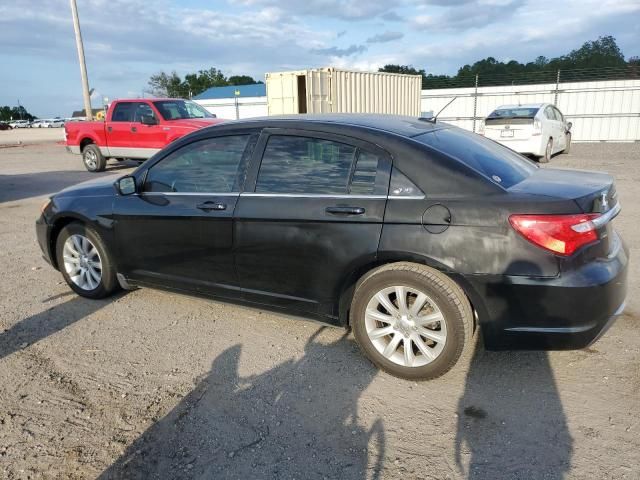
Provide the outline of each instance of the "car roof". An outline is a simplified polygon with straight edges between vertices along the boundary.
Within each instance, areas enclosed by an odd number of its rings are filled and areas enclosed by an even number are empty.
[[[549,104],[545,103],[529,103],[527,104],[516,104],[502,105],[496,108],[495,110],[501,109],[514,108],[540,108]]]
[[[358,114],[350,113],[340,114],[332,113],[330,114],[306,114],[280,115],[239,120],[226,121],[218,127],[235,127],[239,126],[256,127],[279,127],[283,126],[296,128],[296,124],[304,124],[299,126],[321,125],[330,126],[342,125],[386,132],[407,137],[412,137],[443,128],[449,127],[449,125],[433,122],[428,119],[407,116],[380,114]]]

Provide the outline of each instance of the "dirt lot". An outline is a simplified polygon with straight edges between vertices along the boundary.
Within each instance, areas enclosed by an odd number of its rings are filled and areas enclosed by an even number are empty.
[[[64,128],[29,128],[27,129],[17,129],[0,131],[0,148],[10,145],[15,145],[20,143],[25,144],[50,143],[64,140]]]
[[[627,312],[597,344],[587,350],[567,352],[487,352],[477,347],[456,369],[437,381],[415,384],[378,373],[359,353],[350,335],[314,322],[253,309],[144,289],[97,302],[74,296],[57,273],[41,259],[32,224],[47,193],[94,176],[83,171],[79,160],[52,143],[0,150],[0,478],[220,478],[353,479],[376,478],[581,479],[640,478],[640,269],[638,261],[640,241],[640,147],[636,145],[576,145],[572,154],[554,157],[552,166],[605,170],[615,175],[624,212],[615,223],[633,252]],[[112,165],[108,174],[127,172],[127,166]]]

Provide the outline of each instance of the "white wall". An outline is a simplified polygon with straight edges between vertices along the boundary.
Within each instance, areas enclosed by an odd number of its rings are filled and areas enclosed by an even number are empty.
[[[565,83],[559,84],[557,95],[557,106],[572,123],[573,141],[640,141],[640,80],[613,80],[609,81]],[[554,102],[556,97],[556,83],[545,84],[487,87],[479,87],[476,108],[476,132],[480,121],[498,106],[506,104]],[[432,111],[436,113],[454,97],[459,97],[440,114],[439,119],[473,131],[474,121],[474,87],[449,89],[423,90],[421,97],[421,112]],[[247,118],[268,115],[266,97],[248,97],[238,99],[239,118]],[[220,118],[236,119],[235,98],[209,100],[195,100]]]
[[[564,83],[559,83],[557,95],[557,106],[566,117],[573,123],[572,134],[572,141],[640,141],[640,80],[613,80],[609,81]],[[547,84],[485,87],[478,87],[476,114],[476,132],[480,121],[499,105],[525,103],[556,103],[556,83]],[[422,90],[422,111],[439,112],[454,96],[459,97],[440,114],[439,119],[473,131],[474,101],[474,87],[466,88]]]
[[[210,112],[217,115],[217,117],[225,119],[236,119],[236,109],[235,98],[226,98],[222,99],[217,99],[195,100],[194,101],[205,108]],[[238,110],[239,118],[249,118],[254,117],[267,116],[267,102],[266,97],[238,97]]]

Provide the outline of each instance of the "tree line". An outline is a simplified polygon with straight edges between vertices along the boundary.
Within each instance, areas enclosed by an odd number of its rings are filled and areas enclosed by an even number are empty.
[[[506,62],[497,61],[493,56],[462,66],[455,75],[434,75],[410,65],[388,64],[378,70],[382,72],[422,75],[422,89],[443,88],[450,86],[473,86],[477,75],[481,85],[495,85],[533,83],[556,81],[557,71],[561,71],[561,81],[602,80],[621,78],[640,78],[640,57],[636,56],[626,60],[614,37],[604,36],[592,41],[587,41],[579,48],[559,57],[551,58],[540,56],[531,62],[523,63],[513,60]]]
[[[183,78],[174,71],[168,74],[164,72],[160,72],[151,76],[148,82],[148,92],[155,96],[166,97],[188,98],[199,94],[209,88],[214,87],[245,85],[264,82],[258,81],[247,75],[239,75],[226,77],[221,70],[215,68],[211,68],[207,70],[200,70],[195,73],[186,74]]]
[[[22,106],[15,107],[5,106],[0,106],[0,121],[6,122],[19,119],[32,121],[38,118],[31,114]]]

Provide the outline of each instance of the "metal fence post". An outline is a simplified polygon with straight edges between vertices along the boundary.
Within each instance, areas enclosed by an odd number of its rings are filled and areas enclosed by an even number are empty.
[[[557,105],[557,103],[559,91],[559,84],[560,80],[561,70],[558,70],[557,73],[556,84],[554,98],[554,105],[558,106]]]
[[[473,110],[473,130],[472,130],[475,134],[476,130],[476,125],[477,107],[478,85],[479,74],[476,74],[475,79],[474,99]]]

